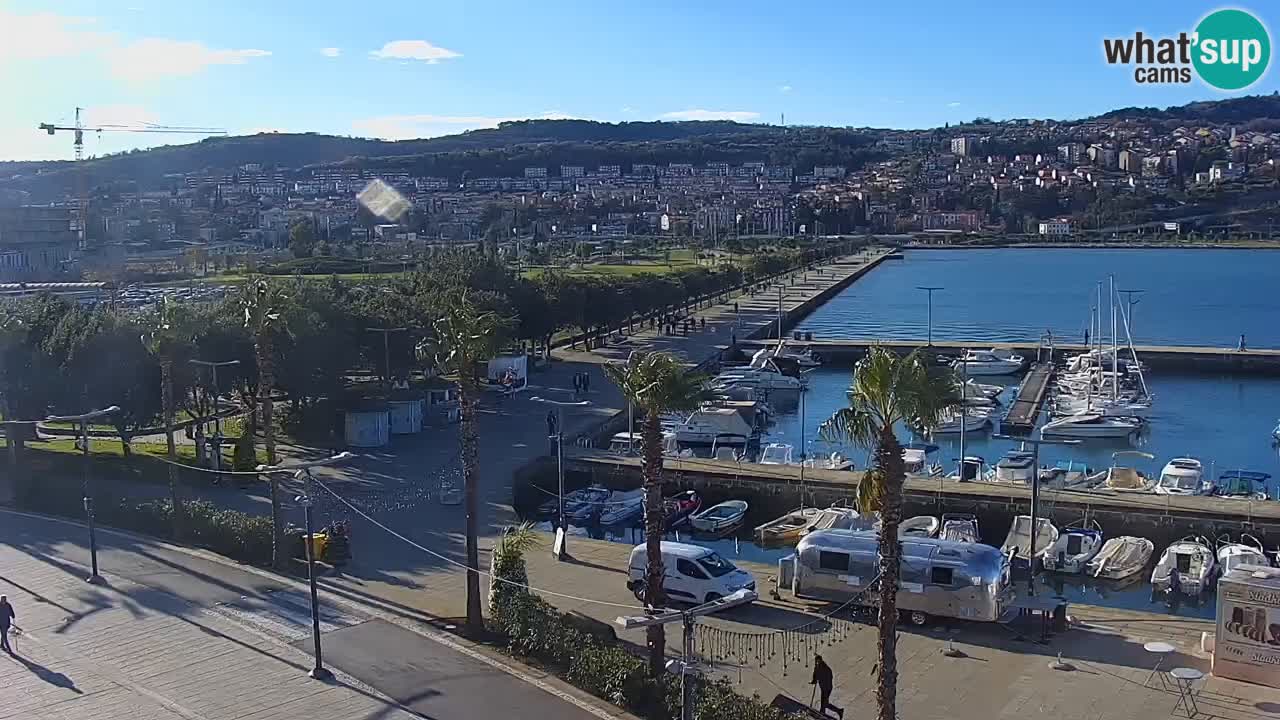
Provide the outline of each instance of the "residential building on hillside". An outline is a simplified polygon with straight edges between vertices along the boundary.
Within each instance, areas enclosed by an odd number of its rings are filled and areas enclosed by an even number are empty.
[[[537,178],[544,179],[548,176],[547,168],[543,167],[526,167],[524,170],[524,178]]]

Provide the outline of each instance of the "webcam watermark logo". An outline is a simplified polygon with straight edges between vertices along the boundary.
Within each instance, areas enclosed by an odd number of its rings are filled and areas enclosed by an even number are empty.
[[[1183,32],[1174,37],[1149,37],[1138,31],[1132,37],[1103,39],[1105,60],[1112,65],[1132,65],[1134,81],[1140,84],[1189,84],[1197,74],[1206,84],[1224,91],[1240,90],[1251,86],[1263,76],[1269,64],[1271,49],[1269,33],[1261,21],[1250,12],[1238,9],[1220,9],[1205,16],[1191,33]]]

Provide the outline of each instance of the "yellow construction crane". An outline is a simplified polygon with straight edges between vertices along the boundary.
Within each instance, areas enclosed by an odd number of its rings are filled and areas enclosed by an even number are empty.
[[[88,207],[87,192],[83,167],[78,164],[84,160],[84,132],[119,132],[215,135],[227,135],[224,129],[186,126],[168,126],[145,123],[135,125],[109,124],[87,127],[82,122],[82,108],[75,109],[75,124],[71,126],[60,126],[53,123],[40,123],[38,129],[53,135],[59,131],[73,131],[74,156],[78,166],[79,200],[79,216],[78,220],[81,248],[85,245],[87,238],[87,221]]]

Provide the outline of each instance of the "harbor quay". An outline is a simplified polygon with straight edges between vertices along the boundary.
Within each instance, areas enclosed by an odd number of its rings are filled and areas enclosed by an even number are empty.
[[[1097,521],[1106,536],[1135,535],[1146,537],[1161,548],[1189,534],[1212,538],[1249,532],[1269,547],[1280,544],[1280,506],[1274,502],[1208,496],[1139,494],[1110,491],[1059,490],[1041,489],[1037,514],[1062,527],[1085,520]],[[666,458],[663,467],[670,491],[696,489],[707,506],[731,498],[745,499],[751,507],[745,526],[771,519],[800,506],[823,507],[853,499],[862,472],[806,468],[794,466],[730,462],[696,458]],[[908,477],[905,484],[905,516],[965,513],[976,515],[984,536],[1002,539],[1016,516],[1030,514],[1032,488],[1012,483],[960,482],[953,479]],[[567,488],[596,484],[619,490],[640,487],[640,459],[578,448],[565,455]],[[546,495],[543,490],[523,490],[517,485],[517,505]],[[549,466],[538,473],[528,469],[522,476],[527,483],[554,476]]]

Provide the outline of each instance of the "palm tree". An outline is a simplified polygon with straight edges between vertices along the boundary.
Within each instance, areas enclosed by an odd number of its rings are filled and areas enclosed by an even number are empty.
[[[849,407],[839,410],[819,427],[819,436],[826,440],[850,442],[875,451],[874,467],[862,475],[858,489],[858,505],[862,512],[879,511],[881,515],[877,685],[879,720],[896,720],[896,632],[897,620],[896,597],[900,572],[900,544],[897,540],[902,511],[905,471],[902,458],[902,447],[895,434],[896,425],[903,424],[918,432],[926,432],[937,426],[944,411],[959,404],[952,373],[932,363],[918,350],[903,358],[882,346],[874,346],[855,367]]]
[[[660,607],[665,601],[661,547],[665,516],[662,487],[663,448],[660,418],[663,413],[694,410],[703,396],[704,377],[690,372],[683,362],[670,354],[657,352],[649,353],[633,352],[625,363],[605,365],[604,371],[607,377],[618,386],[629,402],[645,413],[642,429],[642,466],[647,566],[643,595],[644,602],[651,607]],[[665,635],[662,626],[651,626],[647,631],[650,672],[654,678],[664,675]]]
[[[505,346],[514,326],[511,320],[495,312],[479,308],[466,290],[454,288],[441,293],[437,301],[438,314],[433,322],[430,335],[417,345],[416,353],[420,361],[428,363],[444,376],[458,383],[460,410],[460,439],[465,489],[467,574],[466,579],[467,624],[469,632],[476,634],[484,631],[479,576],[478,526],[479,522],[478,478],[478,435],[475,408],[480,390],[476,376],[478,365],[497,355]]]
[[[193,334],[179,307],[166,296],[159,307],[158,316],[153,320],[150,331],[142,336],[142,340],[149,353],[158,360],[161,371],[163,420],[165,425],[169,488],[172,512],[173,538],[182,539],[182,521],[183,511],[178,489],[177,455],[174,434],[175,410],[173,391],[173,372],[175,357],[193,342]]]
[[[267,464],[274,465],[277,461],[275,446],[271,392],[274,385],[275,354],[274,343],[276,336],[287,331],[279,307],[284,297],[277,287],[272,286],[264,280],[258,280],[247,288],[241,299],[244,316],[244,326],[252,334],[258,375],[258,407],[261,411],[265,445],[267,454]],[[279,473],[269,473],[273,536],[273,566],[280,569],[284,562],[282,516],[279,494]],[[216,398],[213,405],[216,413]]]
[[[528,523],[506,528],[492,551],[490,570],[491,580],[488,599],[488,607],[491,618],[497,618],[505,603],[509,602],[513,597],[527,592],[528,581],[527,568],[524,558],[525,553],[538,544],[538,536]]]

